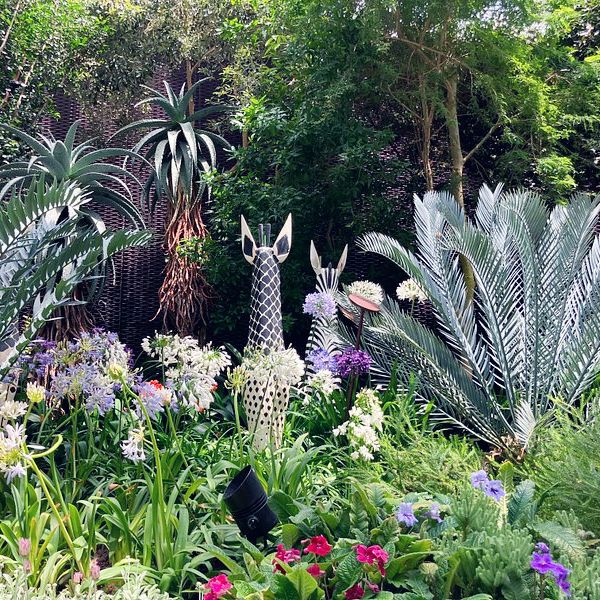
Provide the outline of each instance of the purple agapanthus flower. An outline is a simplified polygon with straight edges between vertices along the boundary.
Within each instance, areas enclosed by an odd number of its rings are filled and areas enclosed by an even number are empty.
[[[310,352],[306,356],[306,360],[312,364],[315,371],[326,370],[333,370],[335,362],[334,358],[326,349],[322,348],[318,348]]]
[[[413,505],[405,502],[400,504],[396,512],[396,517],[399,523],[403,524],[410,527],[417,524],[418,521],[414,514]]]
[[[335,300],[331,294],[326,292],[316,292],[307,295],[303,307],[303,312],[310,315],[315,318],[329,318],[335,316],[337,309]]]
[[[342,377],[361,375],[369,372],[371,364],[371,360],[369,356],[366,352],[352,348],[347,348],[340,355],[335,357],[335,362],[334,369],[335,373]]]
[[[438,523],[442,522],[442,519],[440,515],[440,506],[439,504],[434,502],[430,506],[429,510],[427,511],[426,516],[430,519],[437,521]]]
[[[542,575],[552,574],[560,590],[567,596],[571,596],[571,585],[568,579],[570,570],[560,563],[553,561],[549,548],[545,543],[540,543],[536,545],[536,551],[533,552],[530,564],[531,568]]]
[[[150,418],[155,419],[159,413],[164,411],[165,400],[167,395],[170,397],[170,392],[167,391],[166,388],[157,382],[144,382],[136,386],[135,390],[138,395],[139,401],[142,402]],[[139,418],[143,418],[143,412],[139,406],[135,408]]]

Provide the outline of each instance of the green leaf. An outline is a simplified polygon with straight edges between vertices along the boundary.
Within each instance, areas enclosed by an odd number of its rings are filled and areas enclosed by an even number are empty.
[[[513,525],[525,525],[530,523],[534,516],[535,512],[534,498],[535,492],[535,484],[529,480],[525,480],[519,484],[513,493],[508,504],[508,522]]]
[[[363,571],[362,564],[358,561],[354,552],[350,552],[347,556],[342,559],[339,564],[337,569],[335,578],[337,582],[337,586],[340,590],[344,590],[350,588],[357,582]]]

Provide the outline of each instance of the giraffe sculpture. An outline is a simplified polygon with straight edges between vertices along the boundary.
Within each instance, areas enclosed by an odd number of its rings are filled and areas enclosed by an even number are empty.
[[[348,245],[346,245],[335,268],[329,263],[327,267],[322,267],[322,262],[321,258],[318,254],[313,241],[311,241],[310,252],[310,261],[317,278],[316,291],[330,294],[335,298],[338,290],[339,278],[345,267],[348,253]],[[337,315],[332,317],[315,317],[312,321],[306,351],[307,356],[310,352],[319,349],[324,349],[331,355],[339,354],[339,344],[336,336],[334,332],[337,320]]]
[[[249,332],[247,349],[266,353],[284,350],[281,305],[279,265],[287,259],[291,248],[292,234],[292,219],[290,213],[273,246],[270,246],[271,226],[259,224],[258,246],[243,216],[241,217],[242,251],[245,258],[253,267]],[[253,439],[253,447],[257,450],[262,450],[272,443],[278,448],[282,438],[285,415],[289,400],[289,385],[285,385],[272,376],[266,381],[252,376],[245,384],[242,394],[250,432],[254,434]]]

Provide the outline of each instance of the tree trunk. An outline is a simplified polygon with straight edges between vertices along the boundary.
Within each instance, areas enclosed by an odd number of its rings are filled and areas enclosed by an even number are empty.
[[[460,206],[464,206],[463,178],[464,164],[460,135],[457,104],[458,74],[454,73],[445,80],[446,94],[446,125],[448,133],[449,143],[449,148],[452,170],[451,186],[452,192]]]
[[[449,148],[452,168],[451,189],[454,196],[459,205],[464,208],[463,176],[464,166],[464,160],[461,143],[457,103],[458,74],[454,73],[445,81],[446,93],[446,123],[449,141]],[[473,300],[475,285],[474,273],[471,265],[465,256],[461,254],[459,258],[465,281],[467,299],[469,303]]]

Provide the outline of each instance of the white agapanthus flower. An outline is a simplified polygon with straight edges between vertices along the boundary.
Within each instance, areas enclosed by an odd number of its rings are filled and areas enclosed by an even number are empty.
[[[181,383],[179,388],[182,404],[191,408],[201,413],[208,409],[212,403],[213,399],[213,393],[217,386],[215,380],[208,376],[203,374],[198,374],[197,376],[185,379]]]
[[[384,294],[381,286],[371,281],[364,280],[362,281],[356,281],[352,283],[346,288],[347,294],[353,294],[364,298],[378,305],[380,305],[383,301]]]
[[[176,334],[169,335],[156,333],[153,338],[145,338],[142,344],[143,349],[165,367],[165,375],[172,382],[172,386],[180,399],[182,405],[192,408],[198,412],[203,412],[209,408],[213,400],[213,393],[217,387],[216,377],[224,370],[231,365],[231,358],[224,348],[214,348],[211,344],[201,347],[196,339],[189,336],[183,337]]]
[[[247,379],[253,379],[266,384],[269,380],[281,385],[293,386],[300,382],[304,374],[305,368],[304,362],[293,348],[288,348],[281,350],[273,350],[268,353],[258,350],[248,352],[243,359],[242,366],[247,375]]]
[[[339,389],[340,385],[340,379],[333,374],[330,370],[322,369],[311,375],[307,382],[307,386],[313,390],[320,392],[326,396],[331,395],[334,391]]]
[[[334,437],[345,436],[352,450],[351,459],[368,461],[373,459],[375,453],[380,449],[379,434],[382,430],[384,416],[377,393],[370,389],[363,389],[357,394],[354,406],[349,413],[349,419],[333,430]]]
[[[128,438],[121,442],[122,452],[124,457],[134,462],[140,462],[145,460],[146,456],[144,448],[145,433],[143,427],[141,426],[135,428],[131,428],[128,433]]]
[[[421,303],[427,301],[427,296],[415,280],[411,278],[404,281],[397,287],[396,293],[398,300],[407,300],[413,302],[417,302]]]
[[[26,414],[28,406],[27,403],[18,401],[10,400],[6,400],[0,407],[0,419],[15,420],[22,416]]]
[[[25,427],[21,424],[12,425],[8,423],[0,433],[0,470],[9,484],[14,478],[24,476],[26,473],[24,462],[28,457],[24,452],[26,440]]]

